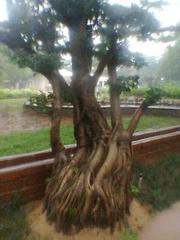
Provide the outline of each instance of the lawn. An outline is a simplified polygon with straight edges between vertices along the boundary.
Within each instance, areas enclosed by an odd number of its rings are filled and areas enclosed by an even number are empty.
[[[143,204],[151,206],[155,210],[160,211],[169,207],[174,203],[180,200],[180,154],[175,154],[173,155],[169,155],[158,161],[150,165],[143,165],[139,163],[134,163],[133,174],[133,183],[134,189],[138,190],[136,192],[136,196]],[[138,187],[140,173],[143,176],[142,180],[141,187]]]
[[[0,113],[9,112],[19,112],[19,111],[21,112],[23,108],[23,105],[27,99],[25,98],[20,98],[18,99],[0,99]]]
[[[49,128],[40,128],[42,129],[38,129],[31,131],[15,132],[8,134],[1,134],[0,137],[0,156],[3,156],[15,154],[24,153],[41,150],[45,149],[50,147],[49,140]],[[178,118],[165,117],[151,116],[143,116],[137,128],[137,131],[139,131],[147,129],[158,129],[162,127],[164,127],[176,125],[180,124],[180,122]],[[61,137],[64,144],[71,144],[75,142],[74,140],[73,133],[73,126],[70,124],[63,124],[61,127]],[[130,117],[125,117],[124,120],[124,126],[127,127]]]

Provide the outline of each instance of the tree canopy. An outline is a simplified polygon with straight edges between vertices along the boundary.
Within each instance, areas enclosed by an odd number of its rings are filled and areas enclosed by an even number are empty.
[[[27,68],[22,68],[24,69],[19,68],[16,62],[12,62],[14,61],[11,59],[12,52],[5,46],[1,44],[0,47],[0,87],[6,87],[10,88],[23,87],[27,86],[28,82],[28,81],[32,76],[33,74],[31,70]]]
[[[84,18],[86,26],[86,31],[84,35],[79,37],[78,41],[79,47],[83,41],[83,46],[86,52],[91,55],[102,59],[113,47],[116,54],[117,64],[130,65],[136,65],[141,64],[141,57],[137,54],[131,53],[128,49],[128,37],[134,36],[140,39],[147,39],[154,31],[158,30],[159,25],[153,14],[146,11],[143,6],[133,5],[130,8],[119,5],[111,5],[104,1],[64,1],[55,1],[51,0],[47,1],[24,1],[20,0],[12,1],[8,1],[9,18],[7,22],[1,23],[1,36],[0,41],[6,43],[11,48],[15,50],[15,55],[20,66],[27,66],[35,71],[43,73],[51,69],[58,69],[62,67],[64,62],[63,56],[68,53],[71,54],[70,35],[66,34],[65,27],[72,31],[75,26],[80,24]],[[94,39],[99,38],[99,43]],[[145,0],[141,2],[145,5]]]

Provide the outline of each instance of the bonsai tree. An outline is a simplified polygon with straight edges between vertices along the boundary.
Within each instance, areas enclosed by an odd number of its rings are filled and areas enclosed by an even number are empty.
[[[138,76],[121,77],[117,75],[117,68],[121,66],[134,66],[138,68],[145,64],[140,54],[130,52],[128,48],[129,39],[133,37],[143,40],[150,38],[154,32],[162,31],[157,21],[149,10],[153,4],[143,0],[140,4],[127,7],[118,4],[112,5],[103,0],[28,0],[7,0],[9,13],[8,20],[2,23],[0,27],[0,41],[14,50],[14,58],[21,67],[28,66],[34,71],[41,73],[48,79],[52,86],[53,92],[53,102],[51,136],[51,144],[55,157],[55,161],[52,176],[47,186],[45,195],[44,206],[49,221],[54,222],[58,230],[71,232],[74,228],[78,230],[85,226],[111,227],[112,231],[116,224],[125,222],[129,204],[129,186],[131,179],[133,159],[131,145],[132,137],[140,118],[147,107],[159,99],[160,95],[158,89],[151,89],[143,102],[132,118],[127,129],[124,128],[120,101],[121,92],[129,91],[138,84]],[[77,145],[74,155],[68,156],[59,136],[59,132],[61,116],[61,97],[63,92],[68,92],[74,108],[73,118],[74,126],[74,133]],[[110,112],[111,124],[109,124],[100,107],[95,96],[95,89],[98,81],[104,70],[107,69],[109,79],[108,83],[110,88]],[[72,80],[69,87],[59,70],[63,65],[67,54],[71,56]],[[96,70],[92,70],[93,61],[97,62]]]

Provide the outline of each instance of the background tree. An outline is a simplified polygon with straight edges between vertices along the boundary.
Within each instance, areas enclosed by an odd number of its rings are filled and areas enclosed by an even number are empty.
[[[48,78],[52,86],[54,99],[53,106],[51,136],[52,150],[56,153],[53,174],[47,187],[44,205],[49,222],[55,222],[57,229],[70,232],[74,227],[78,230],[87,225],[114,228],[116,224],[124,221],[128,211],[129,201],[128,195],[132,169],[132,153],[131,148],[132,136],[142,114],[148,106],[158,100],[160,93],[155,89],[149,91],[146,98],[134,115],[127,129],[124,129],[119,101],[120,94],[124,91],[129,91],[137,85],[138,76],[121,77],[117,75],[117,67],[121,65],[126,66],[134,66],[138,68],[142,66],[144,62],[141,56],[128,50],[128,40],[131,35],[142,40],[149,38],[153,32],[158,31],[159,25],[152,13],[148,11],[152,5],[147,1],[141,1],[141,5],[133,5],[129,7],[118,5],[111,5],[102,0],[51,0],[31,1],[19,0],[8,0],[9,20],[1,25],[0,41],[6,44],[15,51],[15,58],[21,66],[28,66],[34,71],[39,72]],[[61,113],[61,94],[63,90],[71,94],[71,101],[74,107],[74,131],[77,147],[74,156],[67,156],[59,137],[59,128]],[[95,97],[95,86],[106,67],[109,76],[111,116],[111,124],[110,127]],[[63,77],[58,70],[63,67],[65,53],[71,55],[72,81],[69,87]],[[92,72],[93,58],[97,58],[98,62],[96,69]],[[99,38],[99,44],[95,39]]]
[[[145,60],[147,64],[140,69],[138,73],[140,77],[140,81],[141,85],[143,84],[151,86],[158,84],[160,80],[158,75],[157,73],[158,65],[159,63],[157,59],[153,57],[146,57],[146,59]]]
[[[158,74],[159,78],[163,78],[165,83],[176,83],[176,84],[180,83],[180,39],[179,37],[174,45],[175,46],[168,47],[168,48],[165,53],[160,60],[158,68]]]
[[[60,91],[60,81],[64,88],[66,84],[63,78],[59,73],[58,70],[61,65],[61,60],[59,56],[60,50],[64,51],[58,41],[62,38],[62,34],[53,13],[48,4],[43,1],[31,1],[27,2],[22,0],[13,1],[11,0],[7,0],[8,16],[8,21],[3,22],[1,25],[1,31],[0,42],[5,44],[10,48],[14,50],[14,54],[13,59],[16,60],[20,67],[28,67],[34,71],[40,73],[46,77],[51,83],[54,95],[53,102],[51,137],[51,142],[52,150],[54,153],[59,151],[62,147],[59,136],[61,108]]]
[[[145,62],[144,66],[143,66],[139,69],[138,69],[134,67],[133,66],[129,67],[120,66],[117,71],[118,71],[118,75],[126,76],[126,77],[130,75],[138,75],[139,77],[139,85],[147,85],[151,86],[155,84],[159,83],[159,77],[157,73],[158,65],[159,63],[157,59],[153,57],[151,57],[143,56]]]
[[[10,56],[11,55],[11,51],[5,46],[4,47],[1,43],[0,48],[0,85],[1,87],[16,88],[22,88],[28,85],[28,80],[32,78],[33,74],[31,70],[27,68],[25,69],[26,68],[23,69],[19,68],[17,64],[13,62]]]

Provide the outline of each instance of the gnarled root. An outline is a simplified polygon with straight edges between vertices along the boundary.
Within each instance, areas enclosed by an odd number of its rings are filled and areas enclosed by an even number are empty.
[[[51,222],[55,222],[57,229],[66,232],[70,232],[75,229],[78,230],[85,226],[111,227],[111,229],[119,222],[124,219],[128,205],[128,186],[131,173],[131,152],[129,144],[120,141],[115,138],[112,138],[107,142],[100,140],[92,147],[91,152],[85,150],[86,148],[79,150],[75,156],[64,164],[64,166],[54,169],[54,174],[47,187],[44,204],[47,214],[48,220]]]

